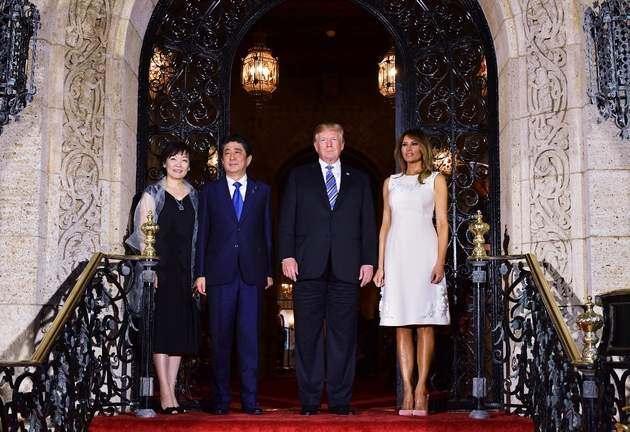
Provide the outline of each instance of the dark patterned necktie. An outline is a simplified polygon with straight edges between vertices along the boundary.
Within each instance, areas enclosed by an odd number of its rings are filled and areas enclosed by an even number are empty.
[[[327,193],[330,204],[331,210],[333,209],[337,198],[338,192],[336,180],[332,172],[333,165],[326,166],[327,171],[326,176],[326,185]]]

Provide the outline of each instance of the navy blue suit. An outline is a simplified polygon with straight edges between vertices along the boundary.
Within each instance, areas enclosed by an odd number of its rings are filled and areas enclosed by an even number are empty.
[[[215,403],[228,407],[233,399],[230,384],[230,366],[233,335],[236,330],[236,335],[241,383],[241,401],[244,406],[256,403],[258,368],[258,344],[264,292],[268,277],[273,275],[273,262],[271,190],[269,185],[248,178],[242,213],[239,221],[234,210],[226,177],[207,184],[202,188],[199,199],[197,250],[195,262],[195,277],[205,277],[209,311],[212,354],[212,394]]]

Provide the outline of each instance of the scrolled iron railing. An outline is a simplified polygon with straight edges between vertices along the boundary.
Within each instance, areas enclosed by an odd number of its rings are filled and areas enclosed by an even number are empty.
[[[137,338],[139,327],[138,320],[130,313],[127,296],[134,280],[136,263],[147,257],[110,255],[95,253],[87,263],[60,311],[30,360],[18,361],[0,361],[0,423],[2,432],[25,431],[85,431],[95,414],[111,415],[115,412],[140,409],[143,404],[138,367],[141,355]]]
[[[481,325],[475,328],[477,340],[482,342],[475,353],[475,360],[483,369],[477,378],[482,378],[486,393],[473,389],[473,395],[477,400],[477,411],[489,408],[507,410],[534,420],[536,431],[597,431],[599,427],[596,374],[597,363],[583,357],[563,317],[544,276],[542,268],[533,253],[514,256],[489,256],[471,259],[471,264],[479,269],[498,272],[504,286],[498,296],[490,297],[501,304],[495,306],[484,300],[488,287],[483,277],[475,285],[476,297],[483,300],[473,305],[473,315]],[[500,365],[504,376],[499,380],[485,380],[490,365]],[[486,328],[485,322],[492,323],[492,328]],[[493,316],[489,311],[499,312],[499,316]]]
[[[25,431],[85,431],[95,414],[109,415],[125,411],[150,412],[149,404],[152,390],[150,343],[139,348],[138,338],[151,331],[130,312],[127,295],[135,278],[139,260],[144,264],[147,257],[107,255],[97,252],[86,265],[51,327],[30,360],[12,362],[0,361],[0,423],[2,432]],[[537,431],[611,431],[615,422],[625,423],[626,416],[614,410],[612,406],[623,407],[627,400],[625,388],[627,373],[618,378],[610,372],[610,360],[602,357],[591,363],[585,361],[563,318],[534,255],[475,258],[477,270],[496,272],[504,285],[498,296],[486,296],[488,278],[473,275],[476,293],[473,311],[478,350],[471,354],[479,366],[472,394],[478,402],[474,412],[481,414],[488,409],[502,409],[533,419]],[[145,278],[144,309],[150,308],[153,288],[150,278]],[[495,369],[502,371],[497,380]]]

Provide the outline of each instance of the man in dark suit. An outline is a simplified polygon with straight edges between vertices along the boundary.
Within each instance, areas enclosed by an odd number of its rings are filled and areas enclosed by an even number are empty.
[[[371,280],[376,260],[376,232],[373,203],[368,176],[363,172],[341,164],[339,158],[344,146],[343,129],[339,124],[329,123],[317,126],[314,133],[314,147],[319,156],[319,162],[294,169],[290,174],[284,190],[279,218],[279,254],[284,275],[295,282],[293,290],[296,348],[296,369],[303,415],[317,415],[326,378],[329,412],[342,415],[355,414],[350,407],[355,370],[357,324],[358,290]],[[326,359],[324,359],[324,320],[326,324]]]
[[[227,176],[203,186],[199,199],[198,230],[195,265],[195,291],[208,296],[212,358],[212,379],[213,414],[228,414],[233,392],[230,386],[230,367],[233,336],[235,329],[241,382],[240,393],[243,413],[252,414],[263,414],[257,402],[258,347],[264,290],[273,284],[271,188],[267,185],[247,177],[246,170],[252,160],[251,147],[246,139],[236,134],[222,139],[218,150]]]

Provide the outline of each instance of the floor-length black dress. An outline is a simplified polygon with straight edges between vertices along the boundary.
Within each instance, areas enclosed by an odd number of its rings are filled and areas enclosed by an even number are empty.
[[[201,341],[200,334],[199,311],[192,295],[191,266],[191,257],[195,218],[195,211],[188,195],[181,201],[181,206],[172,195],[166,192],[164,205],[158,217],[159,230],[156,234],[155,247],[160,260],[156,268],[158,279],[158,288],[155,295],[154,334],[153,351],[157,353],[175,354],[188,354],[197,352]]]

